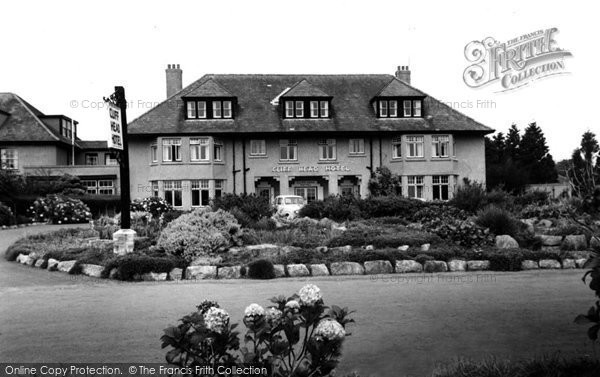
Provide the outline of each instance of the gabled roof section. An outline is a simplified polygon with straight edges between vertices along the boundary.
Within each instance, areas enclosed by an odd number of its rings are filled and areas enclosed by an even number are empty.
[[[424,93],[409,85],[401,81],[394,77],[375,97],[422,97],[426,95]]]
[[[325,97],[329,98],[332,97],[317,87],[314,86],[305,79],[303,79],[297,83],[292,87],[284,94],[280,97],[286,98],[284,97]]]
[[[18,95],[11,93],[0,93],[0,109],[9,115],[6,120],[0,127],[0,141],[43,141],[54,142],[59,141],[62,139],[42,122],[39,117],[43,115],[40,111],[22,99]]]
[[[184,98],[187,97],[235,97],[231,93],[214,80],[213,79],[209,79],[193,90],[185,94]]]
[[[425,93],[386,74],[302,75],[216,74],[207,74],[128,124],[129,135],[151,136],[185,134],[228,134],[279,133],[294,132],[459,132],[489,133],[493,130],[446,105]],[[327,119],[307,119],[287,120],[282,118],[280,105],[275,105],[271,102],[286,89],[298,86],[303,80],[331,96],[332,117]],[[215,119],[197,120],[187,120],[184,99],[189,97],[210,80],[224,88],[236,98],[235,118],[224,120]],[[388,93],[419,96],[423,98],[423,118],[378,118],[371,101],[389,87]]]

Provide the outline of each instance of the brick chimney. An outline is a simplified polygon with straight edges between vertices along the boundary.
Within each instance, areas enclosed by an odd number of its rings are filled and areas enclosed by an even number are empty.
[[[409,66],[398,66],[398,68],[396,72],[395,73],[396,78],[410,85],[411,81],[411,71],[409,70]]]
[[[167,99],[173,95],[182,89],[182,71],[179,64],[168,64],[166,71],[166,87]]]

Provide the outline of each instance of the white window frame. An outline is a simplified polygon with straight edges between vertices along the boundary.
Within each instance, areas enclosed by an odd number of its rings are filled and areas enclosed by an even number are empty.
[[[295,117],[294,102],[294,101],[287,100],[286,102],[285,100],[285,110],[286,118],[293,118]]]
[[[407,193],[408,197],[411,198],[423,199],[424,197],[425,186],[424,183],[424,176],[407,176],[407,183],[408,188]],[[411,188],[413,192],[411,194]]]
[[[181,153],[181,138],[162,138],[163,154],[163,162],[182,162]]]
[[[396,100],[389,100],[388,103],[388,109],[389,117],[394,118],[398,117],[398,101]]]
[[[319,118],[320,116],[320,105],[319,101],[315,101],[311,100],[310,103],[310,117],[313,118]]]
[[[304,118],[304,101],[298,100],[296,101],[295,102],[295,109],[294,116],[297,118]]]
[[[432,135],[432,157],[437,158],[449,158],[450,139],[449,135]]]
[[[210,160],[210,151],[209,147],[210,145],[210,141],[208,137],[201,137],[197,138],[190,138],[190,161],[196,162],[201,161],[205,162]],[[204,153],[204,159],[202,156]]]
[[[7,170],[19,170],[19,164],[18,149],[9,148],[0,149],[0,169]]]
[[[114,195],[114,180],[104,179],[102,180],[98,180],[98,194],[103,195]]]
[[[95,180],[82,180],[81,183],[82,186],[86,187],[86,193],[88,194],[92,194],[94,195],[98,193],[98,182]]]
[[[232,102],[233,101],[227,100],[223,101],[222,102],[222,118],[227,119],[229,119],[233,117]]]
[[[223,117],[222,106],[222,101],[212,101],[212,104],[213,118],[218,119],[219,119]]]
[[[214,161],[218,162],[222,162],[223,160],[223,155],[224,147],[223,142],[219,139],[213,139],[213,157]]]
[[[406,150],[407,158],[424,158],[424,135],[411,135],[406,137],[406,146],[407,144]]]
[[[422,115],[422,100],[413,100],[413,117],[421,117]]]
[[[436,191],[439,191],[439,200],[446,201],[450,199],[450,181],[448,175],[433,175],[432,178],[432,199],[436,200],[435,199],[435,195]],[[446,194],[447,192],[447,197],[443,199],[442,190],[443,185],[447,187]]]
[[[151,187],[152,195],[155,197],[159,197],[160,193],[159,192],[159,185],[158,181],[151,181]]]
[[[388,117],[388,101],[386,100],[380,100],[379,103],[379,116],[382,117]]]
[[[336,139],[322,139],[318,142],[319,148],[319,161],[335,161],[337,158],[337,152]]]
[[[157,163],[158,161],[158,146],[156,143],[152,143],[150,147],[150,158],[152,163]]]
[[[350,139],[349,142],[349,155],[364,155],[365,151],[364,138],[356,138],[354,139]],[[358,149],[356,148],[358,145]]]
[[[196,102],[194,101],[187,101],[187,118],[190,119],[196,119],[197,117],[197,113]]]
[[[191,197],[192,207],[204,207],[210,205],[210,201],[209,180],[207,179],[202,179],[198,180],[191,180],[191,191],[192,193]],[[194,204],[194,192],[198,191],[198,197],[199,201],[198,204]],[[207,200],[205,205],[202,202],[203,193],[206,193]]]
[[[298,145],[297,140],[293,139],[281,139],[280,142],[280,161],[297,161],[298,159]],[[286,153],[285,154],[287,158],[282,158],[282,153],[285,149]],[[290,154],[293,154],[293,158],[290,158]],[[289,153],[291,152],[289,151],[293,151],[293,153]]]
[[[254,140],[250,140],[250,155],[253,156],[265,156],[267,155],[266,150],[266,140],[262,139],[252,139]]]
[[[183,207],[183,199],[182,180],[167,180],[163,182],[164,193],[164,197],[166,201],[174,207]],[[176,205],[175,200],[176,196],[176,192],[179,192],[179,195],[181,203],[178,205]],[[170,200],[166,197],[169,192],[171,196]]]
[[[224,180],[219,179],[215,179],[217,180],[214,180],[215,192],[215,198],[221,197],[223,193],[224,187]]]
[[[402,136],[400,136],[392,139],[392,153],[393,159],[398,159],[402,158]]]
[[[412,117],[412,101],[410,100],[403,100],[403,116],[406,117]]]
[[[85,165],[88,166],[95,166],[99,165],[99,160],[98,153],[85,153]],[[93,163],[88,163],[90,162],[95,162]]]

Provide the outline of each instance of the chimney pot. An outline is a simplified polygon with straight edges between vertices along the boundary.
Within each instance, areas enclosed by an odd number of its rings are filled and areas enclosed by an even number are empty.
[[[166,90],[167,98],[169,98],[182,89],[182,71],[179,64],[168,64],[168,67],[166,71]]]
[[[398,66],[398,70],[395,73],[395,77],[401,81],[406,82],[404,83],[410,84],[411,82],[411,73],[409,69],[409,66]]]

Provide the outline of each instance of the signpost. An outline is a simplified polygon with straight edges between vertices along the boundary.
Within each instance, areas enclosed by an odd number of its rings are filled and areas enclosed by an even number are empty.
[[[117,150],[120,169],[121,222],[121,229],[113,234],[114,246],[114,252],[118,254],[124,254],[133,251],[134,243],[136,232],[131,229],[130,212],[130,190],[129,167],[127,124],[126,110],[127,106],[124,87],[116,86],[114,94],[104,101],[108,102],[109,115],[110,133],[108,141],[108,147]]]

